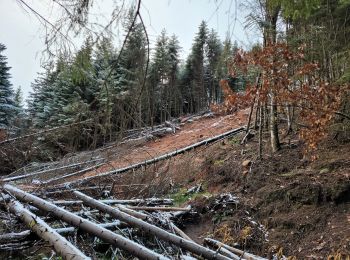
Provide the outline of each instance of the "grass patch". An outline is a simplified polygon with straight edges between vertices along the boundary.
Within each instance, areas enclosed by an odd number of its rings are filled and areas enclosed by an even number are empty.
[[[216,162],[215,160],[213,164],[216,166],[222,166],[224,164],[225,160],[216,160]]]
[[[173,199],[174,203],[176,206],[180,206],[189,201],[203,196],[211,196],[212,194],[204,190],[202,191],[201,192],[188,194],[187,191],[187,189],[183,188],[182,187],[179,191],[170,195],[170,198]]]

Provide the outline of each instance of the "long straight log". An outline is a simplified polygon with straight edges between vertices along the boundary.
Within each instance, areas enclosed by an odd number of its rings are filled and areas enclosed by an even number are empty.
[[[80,250],[73,246],[70,242],[60,235],[55,231],[41,219],[22,206],[22,204],[14,200],[11,200],[8,205],[10,211],[16,215],[34,232],[41,238],[51,244],[56,252],[65,259],[72,260],[81,260],[86,259],[84,260],[91,259],[84,255]]]
[[[266,258],[260,257],[244,251],[227,245],[219,241],[209,238],[205,238],[205,242],[218,247],[222,247],[228,250],[233,253],[238,254],[240,258],[238,259],[245,258],[243,259],[254,260],[267,260]]]
[[[140,163],[133,164],[129,166],[110,171],[90,176],[80,180],[76,180],[65,184],[60,187],[82,184],[92,180],[92,179],[109,176],[110,175],[119,174],[125,172],[155,163],[160,161],[165,160],[177,155],[182,154],[186,152],[194,149],[201,146],[209,144],[241,132],[245,130],[245,126],[229,131],[211,138],[209,138],[186,147],[173,151],[152,159],[150,159]]]
[[[204,247],[189,240],[183,239],[183,238],[168,232],[158,227],[141,220],[110,206],[100,202],[78,191],[72,192],[80,199],[84,201],[88,205],[108,214],[118,219],[127,223],[132,226],[136,227],[146,232],[154,235],[158,237],[163,240],[167,241],[184,249],[188,251],[203,257],[207,259],[211,259],[228,260],[229,258],[219,254],[214,251]]]
[[[64,209],[60,208],[55,205],[40,198],[30,194],[8,184],[4,184],[3,188],[18,199],[27,203],[29,203],[42,210],[49,213],[66,222],[100,238],[106,242],[110,244],[114,245],[142,259],[150,259],[154,260],[161,259],[169,259],[147,248],[128,239],[124,237],[114,233],[86,219],[80,217]]]
[[[92,121],[92,119],[88,119],[80,122],[73,123],[66,125],[58,126],[48,129],[47,129],[33,133],[13,138],[10,138],[0,142],[0,145],[7,143],[14,142],[22,139],[27,138],[34,136],[41,135],[45,133],[58,130],[63,128],[70,127],[76,125],[77,125],[91,121]]]
[[[103,163],[99,163],[97,164],[86,168],[72,173],[66,174],[62,176],[55,177],[41,183],[44,185],[50,184],[57,181],[65,179],[70,177],[79,175],[91,170],[96,169],[96,168],[101,166],[105,164]]]
[[[27,239],[32,233],[32,231],[30,230],[24,230],[24,231],[16,233],[8,233],[0,235],[0,244],[8,243]],[[74,233],[77,229],[74,227],[63,227],[65,228],[60,228],[54,229],[58,234],[63,235],[67,235],[74,234]],[[117,222],[115,222],[99,224],[96,225],[109,229],[111,229],[115,227],[119,227],[123,224],[119,221],[115,221]]]
[[[188,241],[193,241],[190,237],[179,228],[173,223],[171,222],[170,224],[171,226],[178,235],[185,239],[190,240]]]
[[[135,210],[153,211],[168,211],[166,212],[173,211],[188,211],[192,210],[190,208],[172,207],[156,207],[138,206],[127,206],[127,208]]]
[[[157,204],[172,205],[174,200],[170,199],[165,199],[151,198],[147,198],[145,199],[138,199],[124,200],[110,199],[100,200],[102,203],[110,205],[115,204],[119,204],[126,205],[131,204],[129,205],[146,204]],[[69,201],[63,200],[56,200],[58,201],[53,201],[54,204],[62,206],[80,205],[84,202],[81,200],[73,200]]]
[[[6,178],[0,179],[0,181],[5,182],[9,182],[35,176],[49,172],[59,170],[81,166],[81,165],[98,161],[100,161],[104,160],[103,158],[99,158],[93,160],[76,163],[56,168],[48,169],[43,170],[30,173],[22,175],[15,176]]]

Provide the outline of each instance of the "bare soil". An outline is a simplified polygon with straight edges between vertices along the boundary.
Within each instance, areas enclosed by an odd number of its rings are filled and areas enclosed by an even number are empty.
[[[240,145],[243,134],[232,138],[152,166],[147,169],[119,176],[114,189],[116,195],[122,197],[178,195],[182,191],[201,183],[204,188],[203,194],[187,200],[183,205],[191,205],[200,213],[194,223],[179,223],[186,233],[196,241],[201,242],[204,237],[213,237],[230,244],[238,246],[256,254],[269,257],[285,255],[303,259],[349,259],[350,253],[350,143],[342,144],[329,140],[321,145],[318,152],[319,159],[315,161],[305,160],[302,145],[295,136],[288,136],[278,153],[270,154],[267,141],[264,148],[265,154],[262,160],[257,159],[257,141],[255,137],[245,145]],[[220,208],[214,203],[219,194],[229,193],[239,197],[239,204]],[[244,160],[250,160],[251,164],[247,169],[241,165]],[[144,186],[140,187],[131,185],[136,183]]]
[[[258,142],[256,135],[244,145],[240,144],[243,134],[212,144],[135,171],[94,180],[94,184],[102,186],[113,184],[112,195],[117,198],[164,197],[173,197],[178,205],[191,205],[198,213],[194,219],[177,223],[193,240],[202,243],[204,237],[212,237],[228,244],[234,245],[257,255],[268,257],[285,255],[295,259],[350,259],[350,144],[337,142],[330,138],[321,144],[317,153],[318,157],[317,161],[309,161],[303,152],[303,145],[296,134],[282,137],[282,149],[273,155],[269,150],[267,131],[265,131],[264,142],[264,155],[262,159],[257,159]],[[240,126],[246,121],[248,111],[241,111],[234,115],[201,119],[185,125],[175,134],[141,143],[126,143],[108,151],[109,163],[99,169],[71,179],[82,178],[149,159],[180,148]],[[230,194],[238,197],[238,203],[223,203],[219,201],[223,194]],[[185,190],[200,184],[203,190],[197,194],[187,195]],[[89,194],[99,198],[98,190]],[[241,165],[248,162],[248,166]]]

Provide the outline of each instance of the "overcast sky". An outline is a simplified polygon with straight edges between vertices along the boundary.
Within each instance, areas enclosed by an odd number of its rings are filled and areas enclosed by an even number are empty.
[[[258,35],[246,31],[243,27],[245,16],[244,10],[238,7],[240,0],[143,0],[141,10],[142,16],[145,22],[152,44],[164,27],[169,35],[176,34],[183,49],[182,54],[183,59],[188,54],[192,44],[193,38],[197,31],[200,23],[203,20],[207,21],[209,28],[215,29],[223,40],[228,32],[232,37],[232,41],[236,40],[241,47],[248,47],[258,40]],[[37,74],[40,70],[41,53],[44,48],[43,27],[37,19],[31,14],[24,11],[18,4],[16,0],[0,0],[0,42],[6,45],[7,49],[4,54],[8,57],[8,63],[11,68],[12,82],[14,88],[21,86],[26,98],[31,90],[30,84],[35,79]],[[53,0],[23,0],[37,9],[45,17],[49,19],[55,10],[50,9],[48,4]],[[114,2],[105,0],[100,3],[101,7],[108,9],[108,3]]]

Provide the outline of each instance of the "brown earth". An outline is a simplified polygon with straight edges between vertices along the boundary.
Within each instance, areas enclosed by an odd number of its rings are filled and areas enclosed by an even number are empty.
[[[300,259],[350,259],[350,144],[337,144],[332,141],[323,143],[318,151],[319,159],[313,162],[304,158],[302,146],[296,136],[288,138],[279,153],[273,154],[268,153],[268,142],[264,148],[265,154],[262,160],[257,159],[257,142],[255,137],[245,145],[240,145],[241,135],[215,144],[152,166],[147,169],[121,175],[114,179],[114,191],[116,196],[127,198],[143,196],[162,196],[170,194],[170,197],[177,198],[183,196],[187,201],[182,204],[191,204],[199,213],[198,218],[191,223],[178,223],[196,241],[201,242],[202,238],[211,236],[229,244],[235,244],[256,254],[270,257],[274,254],[292,256]],[[239,197],[240,204],[217,208],[214,201],[222,193],[229,193]],[[185,190],[200,183],[204,186],[204,191],[198,195],[186,197]],[[241,164],[247,160],[252,162],[248,169]]]
[[[125,143],[120,145],[115,149],[107,151],[108,163],[98,168],[97,170],[91,171],[77,177],[73,177],[65,180],[67,182],[86,177],[95,175],[112,170],[128,166],[132,164],[142,162],[176,150],[215,136],[244,125],[247,120],[249,110],[243,110],[230,115],[217,116],[202,118],[193,122],[184,124],[175,134],[169,134],[159,139],[139,142],[138,141]]]
[[[117,198],[172,197],[178,205],[191,205],[198,213],[194,219],[177,223],[191,238],[198,242],[207,237],[212,237],[231,245],[234,245],[255,254],[267,257],[286,255],[298,259],[350,259],[350,143],[339,143],[331,139],[324,142],[317,152],[318,158],[315,162],[307,160],[303,152],[303,146],[296,135],[284,137],[281,151],[274,154],[270,153],[266,130],[264,140],[264,155],[261,160],[257,159],[258,142],[255,136],[246,145],[240,145],[243,134],[215,143],[132,172],[96,179],[94,183],[101,186],[113,184],[112,195]],[[169,135],[162,138],[141,143],[126,143],[108,151],[109,163],[96,171],[87,173],[81,178],[149,159],[238,127],[246,120],[248,111],[242,111],[235,115],[202,119],[185,125],[174,135]],[[231,194],[238,197],[240,203],[226,204],[218,203],[218,198],[223,194]],[[202,183],[203,191],[197,194],[187,195],[186,190]],[[96,190],[94,195],[97,199],[99,194]]]

